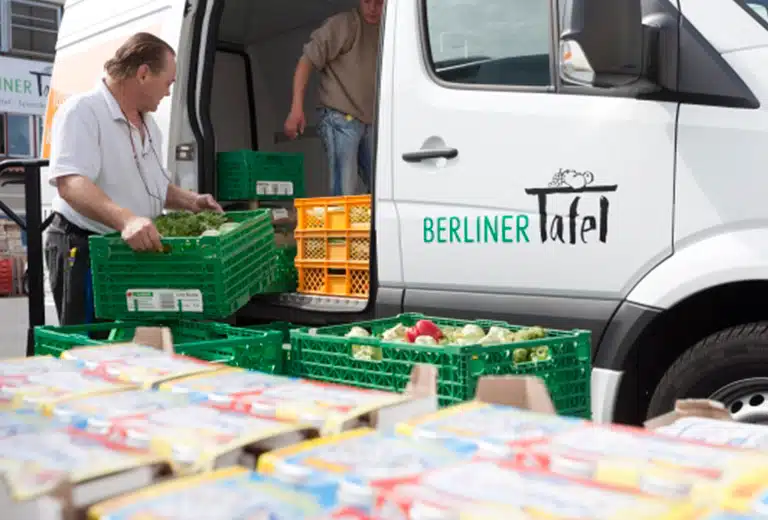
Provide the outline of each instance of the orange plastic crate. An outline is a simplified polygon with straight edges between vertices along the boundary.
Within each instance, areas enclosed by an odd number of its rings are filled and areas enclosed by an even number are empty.
[[[370,259],[370,247],[371,243],[369,231],[296,231],[295,236],[297,244],[297,260],[310,262],[325,261],[338,262],[363,263],[367,265]]]
[[[296,266],[298,273],[298,293],[355,298],[368,298],[369,293],[370,277],[369,267],[345,262],[304,262],[297,259]]]
[[[338,230],[342,231],[351,230],[365,230],[370,229],[371,219],[371,195],[360,195],[358,196],[344,196],[336,197],[295,199],[294,203],[297,214],[297,231],[311,230],[322,231]]]

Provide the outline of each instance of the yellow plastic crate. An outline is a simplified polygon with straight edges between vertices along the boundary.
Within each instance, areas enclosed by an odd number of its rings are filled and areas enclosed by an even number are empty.
[[[297,214],[297,222],[296,231],[310,230],[323,231],[337,230],[341,231],[354,230],[369,230],[371,223],[371,195],[360,195],[358,196],[350,196],[295,199],[294,203]]]
[[[370,283],[370,270],[368,265],[362,265],[349,262],[306,261],[296,260],[296,266],[298,274],[298,293],[355,298],[368,298]]]
[[[309,262],[325,261],[338,262],[362,263],[368,266],[370,259],[370,249],[371,243],[369,231],[296,231],[295,235],[297,246],[297,260]]]

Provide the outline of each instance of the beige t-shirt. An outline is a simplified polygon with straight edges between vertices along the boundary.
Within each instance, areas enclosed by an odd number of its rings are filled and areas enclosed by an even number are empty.
[[[371,124],[374,118],[379,39],[379,24],[373,25],[365,22],[358,10],[354,9],[334,15],[311,34],[310,40],[304,47],[304,54],[320,73],[319,97],[321,105],[351,115],[366,124]]]

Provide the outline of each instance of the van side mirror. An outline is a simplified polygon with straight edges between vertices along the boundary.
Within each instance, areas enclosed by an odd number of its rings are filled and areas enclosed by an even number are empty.
[[[644,60],[644,34],[641,0],[559,0],[561,20],[560,49],[560,75],[565,81],[581,85],[591,85],[599,87],[611,87],[624,85],[643,76]]]

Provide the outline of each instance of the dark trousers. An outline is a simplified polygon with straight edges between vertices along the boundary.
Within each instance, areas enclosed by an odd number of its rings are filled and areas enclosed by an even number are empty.
[[[45,248],[45,259],[49,274],[49,280],[55,303],[60,325],[78,325],[95,322],[92,285],[91,278],[88,237],[93,234],[73,225],[61,215],[56,214],[48,230]]]

